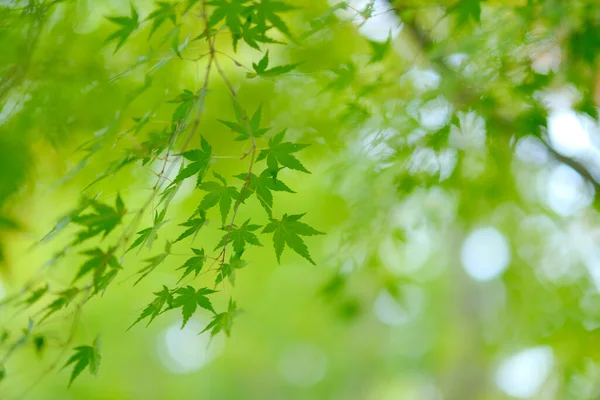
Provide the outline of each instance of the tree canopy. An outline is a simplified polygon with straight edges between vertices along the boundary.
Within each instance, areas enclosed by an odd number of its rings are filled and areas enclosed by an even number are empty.
[[[349,0],[170,0],[166,1],[0,0],[0,399],[169,399],[173,398],[406,399],[598,398],[600,319],[600,3],[596,0]]]

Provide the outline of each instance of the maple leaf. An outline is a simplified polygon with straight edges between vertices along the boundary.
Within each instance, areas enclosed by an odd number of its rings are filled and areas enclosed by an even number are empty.
[[[281,165],[283,167],[307,173],[310,173],[292,153],[297,152],[309,146],[310,145],[287,142],[282,142],[283,139],[287,130],[284,130],[269,139],[268,145],[268,149],[264,149],[260,151],[256,161],[260,161],[266,159],[268,168],[272,176],[276,177]]]
[[[58,294],[56,299],[46,307],[47,313],[39,320],[38,325],[54,313],[65,307],[69,305],[77,295],[79,293],[79,289],[75,287],[64,290]]]
[[[108,267],[115,269],[122,269],[114,254],[115,248],[108,249],[106,253],[99,248],[90,249],[81,253],[90,257],[80,268],[73,281],[75,282],[87,274],[93,271],[93,282],[95,287],[97,288],[101,278]]]
[[[166,305],[168,305],[172,302],[173,298],[171,292],[167,287],[163,285],[163,289],[158,292],[154,292],[155,298],[152,302],[147,305],[142,312],[138,317],[134,323],[128,328],[128,330],[142,320],[149,317],[150,319],[146,326],[149,326],[153,319],[161,313]]]
[[[206,223],[206,215],[204,210],[199,210],[200,218],[192,218],[178,226],[183,226],[188,227],[175,241],[174,243],[178,242],[192,235],[196,235],[199,231]]]
[[[158,229],[167,222],[164,219],[166,212],[166,207],[159,213],[155,213],[154,223],[152,227],[144,229],[136,233],[139,235],[129,248],[128,247],[127,252],[141,245],[146,244],[148,248],[151,248],[153,243],[157,239],[158,235]]]
[[[252,136],[256,138],[261,136],[268,131],[268,128],[260,128],[262,109],[262,105],[257,108],[250,121],[246,122],[235,104],[233,106],[237,122],[224,121],[219,119],[218,121],[225,125],[238,134],[239,135],[233,139],[239,141],[248,140]],[[248,124],[250,129],[250,133],[248,130]]]
[[[481,10],[481,2],[485,0],[460,0],[457,4],[449,9],[449,13],[457,13],[457,23],[460,25],[466,23],[472,18],[475,22],[480,22]]]
[[[233,243],[233,248],[236,253],[242,253],[244,250],[247,243],[257,246],[262,246],[257,237],[253,232],[261,227],[260,225],[249,225],[250,219],[247,219],[240,227],[233,225],[230,227],[223,227],[222,230],[226,230],[227,232],[222,238],[219,243],[215,248],[215,250],[225,246],[229,243]]]
[[[166,20],[171,20],[173,24],[176,24],[177,16],[175,7],[174,3],[160,1],[156,3],[157,8],[147,16],[146,20],[153,20],[149,36],[149,39],[153,34]]]
[[[382,60],[389,52],[391,46],[391,32],[386,41],[382,43],[374,41],[369,41],[369,45],[370,45],[373,52],[370,61],[369,59],[369,64],[371,64]]]
[[[339,67],[331,70],[336,76],[335,78],[323,91],[331,89],[336,90],[341,90],[346,88],[351,85],[354,79],[356,70],[356,66],[352,63],[347,63]]]
[[[182,266],[177,269],[185,269],[183,274],[179,281],[183,280],[187,275],[194,272],[196,278],[203,267],[205,259],[205,254],[203,249],[199,249],[191,248],[195,255],[187,260]]]
[[[233,287],[235,282],[236,271],[246,266],[249,263],[246,261],[241,259],[242,253],[237,253],[230,257],[229,263],[225,263],[221,265],[215,279],[215,285],[217,285],[221,282],[226,278],[228,278]]]
[[[23,301],[23,304],[26,304],[27,306],[28,307],[32,305],[42,298],[48,291],[49,290],[49,286],[47,283],[45,286],[38,289],[32,292],[28,298]]]
[[[192,162],[179,172],[173,183],[176,184],[191,176],[198,174],[196,187],[200,185],[205,174],[208,169],[211,159],[212,148],[202,136],[201,141],[201,149],[191,150],[184,152],[182,156]]]
[[[70,219],[73,223],[84,226],[86,230],[81,231],[76,234],[76,238],[73,244],[78,244],[97,235],[101,234],[105,237],[120,224],[126,211],[120,195],[118,195],[116,201],[115,208],[106,205],[93,200],[90,203],[95,212],[87,214],[74,216]]]
[[[175,110],[172,116],[172,121],[174,125],[182,121],[187,115],[189,110],[194,103],[196,97],[192,91],[186,89],[174,99],[169,101],[169,103],[175,103],[179,104]]]
[[[280,1],[266,0],[261,0],[254,5],[253,8],[256,12],[256,24],[263,26],[270,24],[282,33],[289,38],[293,38],[287,26],[278,14],[279,13],[290,11],[296,8]]]
[[[276,177],[273,177],[270,170],[266,169],[258,176],[250,173],[248,187],[244,195],[244,200],[254,193],[269,216],[272,216],[273,198],[272,191],[279,191],[291,193],[296,193]],[[241,174],[236,176],[238,178],[242,180],[246,180],[249,174]]]
[[[210,330],[211,338],[223,330],[228,337],[230,335],[234,317],[242,311],[237,308],[237,304],[230,298],[227,312],[220,313],[214,315],[211,321],[204,329],[201,333],[205,332]]]
[[[245,4],[249,3],[249,0],[214,0],[206,3],[215,7],[208,21],[208,27],[211,28],[215,27],[220,21],[224,20],[232,35],[234,52],[237,48],[237,43],[242,35],[242,21],[246,19],[250,13],[250,8]]]
[[[144,260],[148,265],[137,272],[141,275],[134,284],[134,286],[136,285],[144,278],[156,269],[167,257],[170,253],[171,243],[167,241],[165,248],[165,252],[156,256]]]
[[[198,208],[200,210],[207,210],[219,204],[219,206],[222,222],[224,224],[232,204],[232,200],[237,200],[240,196],[236,188],[232,186],[228,186],[225,179],[220,175],[213,171],[214,176],[222,183],[214,182],[204,182],[198,188],[208,192],[203,198]]]
[[[273,241],[278,263],[280,263],[280,258],[285,245],[307,260],[314,265],[316,265],[309,253],[308,249],[301,236],[307,236],[320,235],[325,234],[317,230],[304,223],[299,221],[305,214],[290,215],[284,214],[281,220],[274,219],[272,218],[270,223],[265,226],[262,233],[273,233]]]
[[[138,28],[139,24],[139,16],[135,8],[130,4],[131,13],[131,17],[107,17],[107,19],[120,27],[120,29],[116,31],[107,37],[105,41],[106,43],[117,40],[118,42],[114,52],[115,53],[121,48],[132,33]]]
[[[39,243],[43,243],[49,240],[61,231],[65,229],[68,225],[92,204],[95,202],[91,199],[84,196],[79,201],[77,207],[72,210],[67,214],[60,218],[53,228],[41,239]]]
[[[215,291],[207,288],[202,288],[197,290],[191,286],[187,286],[184,288],[180,288],[175,291],[176,296],[170,306],[170,308],[177,308],[181,307],[183,319],[181,329],[183,329],[187,323],[189,319],[194,313],[199,306],[213,313],[215,313],[210,300],[205,296],[216,292]]]
[[[281,65],[267,69],[269,62],[269,54],[268,50],[258,64],[254,63],[252,65],[256,73],[248,73],[245,75],[249,78],[253,78],[257,76],[266,77],[271,77],[285,74],[295,69],[295,68],[301,64],[293,64]]]
[[[90,372],[94,375],[96,375],[99,369],[101,358],[99,351],[99,338],[96,338],[92,346],[79,346],[74,348],[74,354],[69,359],[63,367],[63,369],[72,364],[74,364],[69,383],[69,387],[85,368],[88,367]]]

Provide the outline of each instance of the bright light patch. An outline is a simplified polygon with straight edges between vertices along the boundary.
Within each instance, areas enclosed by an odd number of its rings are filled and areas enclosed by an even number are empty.
[[[424,128],[433,131],[439,130],[449,122],[452,112],[452,107],[449,102],[441,96],[422,105],[418,112],[419,120]]]
[[[407,323],[420,313],[424,300],[423,290],[415,286],[407,286],[400,289],[403,296],[403,300],[401,305],[387,290],[381,290],[374,304],[374,311],[377,318],[384,324],[392,326],[399,326]]]
[[[551,112],[548,118],[548,130],[552,146],[559,152],[564,155],[569,157],[579,155],[585,151],[590,149],[590,140],[588,132],[584,127],[580,118],[573,110],[559,110]]]
[[[389,3],[384,0],[354,0],[346,2],[354,9],[363,12],[372,2],[371,17],[365,20],[365,18],[354,11],[350,11],[354,17],[353,22],[359,26],[359,33],[370,40],[380,42],[385,42],[391,34],[392,39],[397,36],[401,29],[401,24],[399,19],[390,7]],[[334,4],[338,2],[334,0],[329,3]]]
[[[465,270],[471,278],[477,281],[489,281],[501,275],[506,269],[510,261],[510,249],[507,241],[502,233],[492,227],[488,227],[473,230],[464,242],[462,247],[461,256],[461,261]]]
[[[200,369],[222,353],[223,345],[223,341],[222,336],[216,336],[211,341],[209,332],[197,335],[203,329],[204,325],[190,319],[184,329],[180,329],[180,323],[175,323],[165,330],[160,336],[158,344],[158,353],[161,361],[166,368],[172,372],[180,374],[189,373]]]
[[[546,346],[541,346],[524,350],[509,357],[502,361],[497,369],[496,378],[496,385],[507,395],[519,398],[529,398],[535,396],[539,391],[549,375],[554,361],[553,352],[551,348]]]
[[[420,69],[413,66],[405,76],[411,81],[415,89],[422,92],[430,90],[434,90],[438,88],[441,80],[441,76],[436,71],[429,69]]]
[[[546,190],[546,201],[550,208],[558,214],[562,216],[568,216],[576,213],[590,204],[593,198],[592,190],[586,185],[582,177],[575,171],[566,165],[560,164],[554,168],[547,179]]]
[[[301,387],[309,387],[314,385],[323,379],[327,371],[328,365],[327,357],[321,350],[310,344],[304,343],[300,343],[287,348],[280,357],[278,368],[280,374],[286,382],[294,386]]]
[[[469,111],[468,113],[458,112],[459,126],[453,124],[451,127],[449,137],[449,144],[454,147],[461,149],[469,149],[467,148],[482,149],[485,147],[486,135],[486,128],[484,119],[473,111]]]
[[[516,152],[517,156],[521,161],[533,164],[539,164],[537,165],[545,164],[548,160],[548,151],[544,145],[539,139],[533,136],[529,135],[520,139],[517,143],[516,148]]]

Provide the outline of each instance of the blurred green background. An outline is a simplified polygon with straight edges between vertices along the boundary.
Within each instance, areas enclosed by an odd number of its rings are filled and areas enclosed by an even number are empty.
[[[133,163],[89,187],[90,183],[119,164],[128,148],[139,149],[169,125],[175,105],[168,103],[185,89],[197,92],[204,84],[206,42],[193,39],[203,32],[200,1],[180,20],[181,59],[170,46],[173,24],[167,20],[149,40],[149,25],[143,25],[118,52],[105,39],[117,28],[104,17],[130,15],[130,4],[124,1],[48,0],[0,0],[0,299],[0,399],[385,399],[600,399],[600,217],[597,199],[600,179],[599,98],[600,3],[595,0],[568,0],[351,1],[343,4],[318,0],[289,0],[296,9],[282,13],[294,40],[272,30],[272,36],[285,44],[268,44],[271,65],[301,63],[292,73],[269,78],[247,78],[248,69],[265,54],[241,42],[234,53],[229,31],[216,33],[217,56],[244,107],[251,112],[263,105],[263,125],[272,128],[256,145],[263,149],[273,134],[287,128],[286,140],[311,145],[297,154],[311,174],[285,169],[278,176],[297,193],[276,192],[273,213],[305,214],[304,221],[327,235],[305,238],[316,267],[286,248],[278,265],[269,235],[258,235],[263,247],[250,247],[243,256],[250,262],[214,296],[215,309],[224,310],[231,296],[243,311],[234,321],[231,336],[199,334],[210,321],[211,313],[199,309],[182,331],[180,311],[172,311],[127,330],[162,285],[175,286],[191,246],[211,248],[222,237],[217,209],[210,210],[208,226],[194,240],[175,243],[172,255],[137,286],[136,272],[183,230],[179,224],[195,211],[204,194],[186,181],[173,200],[155,246],[125,254],[122,270],[107,291],[79,308],[72,304],[39,324],[47,299],[26,310],[17,302],[47,282],[53,295],[68,287],[84,259],[77,249],[61,252],[77,229],[69,226],[46,243],[38,243],[85,194],[112,206],[120,193],[131,218],[148,197],[164,162]],[[248,143],[234,141],[232,132],[217,120],[233,120],[230,96],[225,82],[214,72],[210,79],[203,117],[189,147],[199,148],[201,133],[217,156],[210,167],[238,186],[234,176],[246,170]],[[86,371],[68,388],[71,367],[61,370],[74,346],[91,343],[100,335],[102,361],[96,378]],[[253,198],[240,208],[240,219],[263,225],[269,221],[259,202]],[[133,2],[142,21],[157,7],[153,2],[140,0]],[[153,214],[146,212],[138,229],[152,226]],[[203,287],[213,285],[202,274],[194,281]],[[149,119],[137,132],[135,118]],[[45,338],[40,352],[36,340]]]

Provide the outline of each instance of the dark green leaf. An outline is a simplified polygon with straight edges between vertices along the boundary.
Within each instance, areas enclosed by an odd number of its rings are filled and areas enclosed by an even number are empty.
[[[128,328],[128,330],[142,320],[149,317],[150,318],[146,326],[147,326],[152,322],[154,318],[160,314],[163,310],[165,306],[171,304],[173,297],[169,289],[164,285],[162,290],[154,293],[155,299],[151,303],[146,306],[142,312],[138,317],[134,323]]]
[[[73,370],[70,377],[69,386],[80,374],[87,366],[91,374],[96,375],[99,369],[101,358],[99,351],[99,338],[97,338],[92,346],[79,346],[74,348],[74,353],[69,359],[63,367],[63,369],[72,364],[74,364]]]
[[[183,320],[181,328],[185,327],[189,319],[194,313],[196,310],[197,306],[199,306],[214,313],[215,312],[210,302],[210,300],[205,296],[216,292],[207,288],[202,288],[197,290],[191,286],[186,286],[185,288],[181,288],[175,291],[176,296],[170,306],[170,308],[177,308],[181,307]]]
[[[269,149],[261,150],[257,158],[257,162],[266,159],[268,168],[272,176],[276,177],[280,167],[285,167],[307,173],[310,173],[292,153],[297,152],[309,146],[310,145],[287,142],[282,142],[286,132],[286,130],[281,131],[281,132],[269,139]]]
[[[280,258],[285,245],[286,245],[314,265],[315,263],[311,257],[308,250],[301,236],[323,235],[323,232],[318,231],[306,224],[299,221],[305,214],[291,215],[284,214],[281,220],[271,219],[271,222],[263,229],[262,233],[273,233],[273,242],[278,262],[280,262]]]

